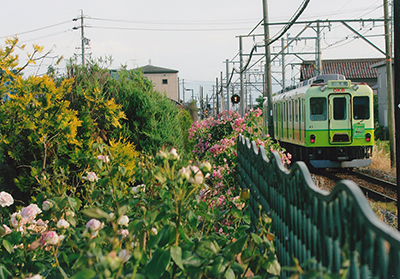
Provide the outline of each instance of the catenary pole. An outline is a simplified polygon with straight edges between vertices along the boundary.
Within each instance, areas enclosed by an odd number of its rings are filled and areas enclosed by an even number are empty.
[[[227,104],[227,109],[229,112],[230,108],[230,99],[229,86],[228,81],[229,83],[229,59],[226,59],[226,88]]]
[[[394,61],[395,73],[400,73],[400,5],[399,1],[393,1],[394,9],[394,30],[396,35],[394,37]],[[394,89],[395,95],[394,93],[395,98],[394,102],[395,106],[394,105],[395,113],[395,124],[396,134],[399,135],[400,133],[400,79],[396,78],[394,82]],[[396,163],[397,191],[397,207],[398,219],[399,221],[400,204],[399,200],[400,178],[400,171],[399,160]],[[396,152],[397,154],[396,158],[399,158],[400,154],[399,155],[400,145],[400,136],[396,136]],[[400,222],[398,222],[398,229],[400,232]]]
[[[244,116],[244,85],[243,70],[244,72],[243,65],[243,49],[242,40],[242,36],[239,36],[239,45],[240,63],[240,101],[240,114],[243,118]]]
[[[384,0],[385,33],[385,41],[386,63],[386,67],[387,89],[387,94],[388,116],[388,126],[389,134],[390,150],[390,154],[391,166],[394,167],[395,165],[395,145],[394,120],[393,86],[392,59],[391,35],[390,32],[390,25],[388,9],[388,0]]]
[[[270,59],[269,32],[268,9],[267,0],[263,0],[263,4],[264,26],[264,30],[265,52],[266,61],[265,66],[265,82],[263,96],[268,98],[268,111],[263,113],[268,113],[268,132],[270,136],[274,139],[273,120],[272,110],[273,106],[272,99],[272,76]]]

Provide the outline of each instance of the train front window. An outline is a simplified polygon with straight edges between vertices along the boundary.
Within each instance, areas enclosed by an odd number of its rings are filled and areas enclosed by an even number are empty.
[[[369,107],[370,107],[369,101],[369,97],[367,96],[362,96],[358,97],[354,97],[353,100],[353,109],[354,119],[369,119],[370,117]]]
[[[325,97],[313,97],[315,98],[310,98],[310,120],[315,121],[325,121],[327,118],[327,102]]]
[[[337,97],[333,99],[333,114],[334,120],[344,120],[347,118],[346,107],[346,99],[343,97]]]

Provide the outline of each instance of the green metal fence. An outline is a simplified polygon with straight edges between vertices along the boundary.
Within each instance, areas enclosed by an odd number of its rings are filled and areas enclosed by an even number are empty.
[[[237,148],[238,152],[238,174],[240,187],[250,189],[251,196],[250,203],[252,211],[252,225],[257,221],[260,204],[263,210],[272,220],[272,231],[275,235],[276,252],[281,266],[294,266],[293,257],[301,263],[313,258],[319,262],[312,267],[324,267],[332,273],[339,273],[340,269],[347,266],[347,278],[400,278],[400,233],[382,222],[373,211],[361,190],[353,181],[345,180],[337,183],[331,193],[318,188],[313,182],[307,167],[303,162],[295,163],[290,172],[284,167],[277,152],[273,152],[271,161],[267,158],[263,146],[258,151],[255,143],[239,135]],[[282,278],[288,277],[288,273],[283,273]]]

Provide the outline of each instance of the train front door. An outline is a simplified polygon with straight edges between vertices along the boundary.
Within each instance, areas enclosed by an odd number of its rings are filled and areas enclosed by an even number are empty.
[[[329,94],[329,100],[328,104],[329,110],[328,114],[329,116],[328,126],[329,134],[329,144],[347,144],[352,142],[352,127],[351,118],[352,120],[351,111],[351,98],[349,94]]]

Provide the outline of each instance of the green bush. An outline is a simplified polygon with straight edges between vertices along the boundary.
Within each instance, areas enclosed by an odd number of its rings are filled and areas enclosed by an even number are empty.
[[[135,143],[137,149],[146,153],[155,155],[161,148],[169,149],[173,147],[179,150],[183,150],[183,139],[181,121],[179,114],[179,108],[166,97],[158,92],[154,91],[151,81],[145,78],[141,71],[128,71],[124,69],[118,72],[119,76],[118,82],[114,88],[115,92],[114,95],[117,103],[121,104],[126,115],[126,120],[123,121],[123,128],[115,131],[114,133],[120,133],[125,137]]]

